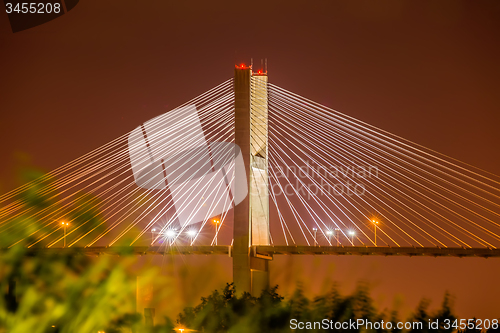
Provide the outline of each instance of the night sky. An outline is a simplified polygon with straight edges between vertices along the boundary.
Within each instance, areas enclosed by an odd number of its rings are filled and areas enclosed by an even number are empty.
[[[14,176],[17,167],[29,156],[32,164],[47,170],[56,168],[106,143],[154,117],[202,93],[232,76],[234,64],[267,58],[270,82],[410,140],[500,176],[500,157],[496,151],[500,141],[500,1],[353,1],[268,1],[245,3],[232,1],[106,0],[84,0],[64,16],[43,25],[13,34],[5,13],[0,15],[0,193],[18,186]],[[431,297],[437,305],[446,289],[456,294],[458,315],[483,317],[500,316],[498,276],[500,272],[499,259],[460,259],[356,258],[295,259],[295,267],[306,268],[300,277],[306,285],[314,284],[307,271],[312,265],[319,270],[316,279],[326,277],[330,263],[336,264],[334,280],[338,280],[349,292],[357,279],[367,279],[374,283],[377,300],[390,306],[397,295],[405,295],[406,306],[413,308],[422,296]],[[276,282],[282,282],[284,277],[275,273]],[[278,259],[276,265],[284,265],[287,259]]]

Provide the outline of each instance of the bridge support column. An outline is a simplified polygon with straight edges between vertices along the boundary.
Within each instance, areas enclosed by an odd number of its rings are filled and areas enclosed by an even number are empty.
[[[250,195],[246,195],[248,196],[234,208],[233,247],[232,251],[233,263],[233,280],[235,287],[237,293],[251,292],[250,250]],[[247,181],[244,187],[250,184],[250,100],[251,68],[239,68],[235,68],[234,82],[235,104],[235,143],[240,147],[243,157]],[[236,186],[244,183],[242,182],[236,182]]]
[[[262,291],[269,288],[269,264],[268,260],[263,259],[254,257],[251,257],[251,295],[255,297],[259,297]]]
[[[260,258],[250,251],[252,245],[269,245],[269,208],[268,185],[268,156],[267,147],[268,139],[267,74],[253,74],[251,67],[235,67],[234,85],[235,99],[235,143],[240,147],[244,161],[247,183],[248,196],[234,208],[234,228],[233,235],[234,239],[232,252],[233,260],[233,279],[237,293],[249,292],[256,296],[269,287],[269,263],[267,259]]]

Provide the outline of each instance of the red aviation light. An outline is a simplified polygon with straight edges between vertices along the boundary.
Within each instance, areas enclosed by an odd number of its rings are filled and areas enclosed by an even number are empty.
[[[235,64],[235,68],[240,69],[250,69],[251,67],[252,66],[247,66],[243,63],[239,65],[237,64]]]

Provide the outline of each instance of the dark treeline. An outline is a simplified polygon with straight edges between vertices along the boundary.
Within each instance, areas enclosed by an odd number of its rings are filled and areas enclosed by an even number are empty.
[[[200,304],[195,307],[186,308],[179,316],[177,323],[182,327],[208,332],[291,332],[295,327],[297,332],[440,332],[451,332],[460,331],[453,327],[456,317],[453,312],[452,296],[446,293],[440,307],[436,310],[430,311],[430,300],[424,299],[419,303],[411,317],[407,318],[400,318],[397,311],[377,310],[370,295],[368,286],[360,282],[353,294],[346,296],[341,295],[335,287],[327,294],[310,299],[305,296],[299,287],[288,300],[279,295],[277,286],[262,293],[260,297],[256,298],[248,294],[237,297],[233,285],[229,283],[222,291],[214,291],[209,297],[203,297]],[[382,328],[368,328],[364,326],[354,329],[307,328],[307,323],[321,322],[325,319],[329,322],[346,322],[361,319],[374,323],[383,321],[392,323],[392,329]],[[397,322],[422,323],[422,329],[413,328],[409,329],[397,329]],[[427,323],[436,321],[440,324],[437,328],[429,328]],[[303,329],[290,324],[293,319],[295,323],[304,322]],[[498,328],[494,329],[490,327],[487,333],[500,332]],[[465,330],[460,332],[481,332],[481,330]],[[445,322],[451,323],[450,328],[446,328]]]

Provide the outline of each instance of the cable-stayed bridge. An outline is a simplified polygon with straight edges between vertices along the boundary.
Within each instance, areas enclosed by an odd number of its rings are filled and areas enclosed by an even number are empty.
[[[249,67],[236,65],[235,76],[173,110],[148,121],[122,136],[31,182],[0,197],[0,247],[25,246],[35,252],[70,252],[91,254],[132,252],[140,254],[213,254],[230,255],[233,259],[233,276],[237,290],[258,292],[268,284],[268,266],[274,255],[285,254],[377,255],[483,257],[500,257],[500,177],[412,142],[269,83],[266,71],[254,71]]]

